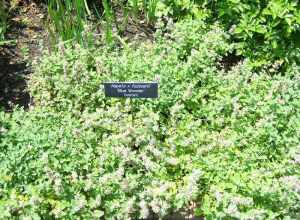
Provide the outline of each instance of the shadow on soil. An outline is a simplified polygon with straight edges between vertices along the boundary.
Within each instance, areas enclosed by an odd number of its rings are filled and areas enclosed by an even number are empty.
[[[11,59],[8,57],[2,57],[1,55],[0,60],[0,108],[4,108],[4,110],[9,111],[13,108],[14,105],[18,105],[26,109],[29,105],[30,97],[26,90],[26,83],[25,76],[29,73],[29,69],[26,67],[26,63],[22,62],[11,62]]]
[[[35,4],[31,1],[20,1],[19,4],[18,10],[12,11],[9,20],[9,29],[6,35],[6,40],[16,42],[0,46],[0,110],[11,111],[15,105],[17,105],[26,109],[29,107],[30,97],[28,92],[26,91],[27,87],[26,76],[31,73],[31,68],[26,63],[25,52],[31,61],[35,57],[39,57],[40,53],[38,45],[39,40],[44,36],[41,17],[43,9],[43,7]]]

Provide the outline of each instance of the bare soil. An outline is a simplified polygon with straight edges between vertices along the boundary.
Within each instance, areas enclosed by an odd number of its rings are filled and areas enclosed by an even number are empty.
[[[0,47],[0,108],[4,108],[4,110],[9,111],[16,105],[26,108],[28,108],[30,101],[30,97],[26,89],[27,88],[26,81],[26,76],[32,72],[30,61],[31,60],[41,55],[39,43],[45,35],[42,23],[43,23],[44,11],[43,7],[31,1],[26,2],[24,1],[16,10],[11,13],[9,28],[6,38],[12,42],[7,45]]]

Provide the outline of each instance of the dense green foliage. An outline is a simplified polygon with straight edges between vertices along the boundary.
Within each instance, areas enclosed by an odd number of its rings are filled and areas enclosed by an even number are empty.
[[[222,67],[221,58],[232,51],[235,47],[230,42],[230,36],[216,24],[208,25],[202,21],[182,21],[157,30],[154,43],[129,44],[118,47],[97,46],[90,48],[61,44],[58,51],[52,54],[45,53],[43,59],[35,65],[35,72],[30,79],[29,88],[36,104],[27,112],[16,108],[12,114],[0,113],[0,218],[17,219],[21,218],[98,219],[103,216],[107,219],[143,219],[153,212],[162,217],[176,210],[192,211],[209,219],[298,219],[300,214],[300,85],[298,66],[292,64],[285,74],[276,74],[278,66],[274,65],[272,76],[266,72],[254,72],[247,62],[241,62],[226,72]],[[106,81],[151,81],[156,79],[159,83],[159,100],[136,100],[131,103],[127,100],[104,98],[101,83]]]
[[[211,12],[214,17],[224,24],[226,28],[232,32],[234,39],[237,43],[237,48],[239,53],[251,59],[253,66],[260,66],[271,61],[277,60],[286,66],[295,61],[299,64],[300,60],[300,4],[298,0],[273,0],[269,1],[259,0],[248,1],[240,0],[226,0],[222,1],[206,1],[205,7],[211,8]]]

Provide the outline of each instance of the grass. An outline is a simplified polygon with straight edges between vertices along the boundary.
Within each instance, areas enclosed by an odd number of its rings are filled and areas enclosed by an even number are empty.
[[[72,39],[82,42],[82,32],[84,29],[84,23],[87,16],[90,12],[87,5],[85,0],[68,0],[64,1],[60,0],[48,0],[48,13],[51,24],[48,28],[50,34],[54,40],[60,37],[64,41]]]
[[[147,18],[147,21],[150,22],[154,22],[155,20],[155,14],[158,2],[158,0],[148,0],[150,1],[144,0],[143,2],[144,8],[144,12]]]
[[[4,0],[0,0],[0,44],[3,44],[4,42],[5,36],[5,32],[6,34],[8,24],[7,22],[8,16],[8,12],[6,7],[5,4]]]
[[[153,23],[156,17],[155,16],[157,8],[158,0],[131,0],[125,3],[121,2],[112,2],[108,0],[101,0],[102,8],[97,8],[95,3],[90,11],[89,7],[87,0],[68,0],[64,1],[60,0],[48,0],[48,13],[50,24],[48,27],[53,42],[57,44],[58,39],[65,41],[74,39],[82,44],[84,40],[83,33],[84,29],[84,25],[87,21],[87,19],[94,16],[105,22],[104,27],[106,42],[110,44],[113,40],[113,26],[117,29],[118,34],[122,34],[126,28],[129,16],[132,16],[137,22],[141,14],[143,14],[148,23]],[[123,15],[122,22],[118,21],[117,16],[117,10],[120,10]]]

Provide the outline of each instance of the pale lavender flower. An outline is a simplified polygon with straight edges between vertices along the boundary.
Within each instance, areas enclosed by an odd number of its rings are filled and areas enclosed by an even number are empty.
[[[229,30],[229,33],[232,34],[234,33],[236,29],[236,25],[232,25]]]
[[[159,17],[156,23],[155,22],[155,27],[157,30],[157,31],[164,27],[164,23],[162,19],[160,18]]]
[[[92,188],[93,182],[90,176],[87,180],[86,178],[84,189],[86,191],[88,191]]]
[[[162,152],[156,148],[154,147],[149,147],[149,149],[153,155],[157,158],[161,158],[162,156]]]
[[[170,31],[173,30],[174,26],[174,22],[172,18],[170,17],[169,16],[167,20],[169,20],[167,22],[166,29]]]
[[[6,128],[2,127],[0,129],[0,133],[6,133],[8,130]]]
[[[48,153],[44,152],[41,157],[41,160],[45,163],[49,162],[48,161]]]
[[[192,143],[192,139],[190,138],[185,138],[182,142],[182,146],[187,147],[191,145]]]
[[[115,173],[116,178],[118,179],[122,179],[123,177],[125,172],[124,167],[120,166],[122,167],[119,167],[119,168]]]
[[[178,159],[174,157],[169,157],[171,158],[167,158],[166,162],[171,165],[174,166],[175,166],[179,163]]]
[[[74,200],[75,198],[75,203],[73,208],[75,212],[77,212],[84,208],[86,206],[87,202],[84,196],[82,195],[76,194]]]
[[[60,41],[58,44],[58,48],[61,55],[64,55],[65,53],[65,47],[63,41]]]
[[[93,213],[93,217],[97,219],[100,219],[103,215],[104,217],[104,212],[100,210],[95,210]]]
[[[153,163],[150,158],[145,155],[142,155],[141,158],[146,169],[149,170],[153,170],[155,167],[154,161]]]
[[[155,75],[154,80],[154,81],[159,82],[160,82],[161,78],[161,76],[159,75]]]
[[[76,137],[80,137],[81,131],[80,129],[75,128],[73,131],[73,133]]]
[[[156,186],[158,187],[153,187],[153,189],[151,189],[149,194],[153,195],[154,197],[159,196],[163,196],[165,192],[166,193],[167,192],[169,188],[169,184],[165,183],[157,183],[161,185]]]
[[[202,171],[199,169],[193,169],[192,172],[189,177],[189,181],[193,182],[197,182],[200,178],[202,174]]]
[[[192,182],[188,184],[185,191],[185,195],[188,200],[192,198],[194,194],[198,189],[196,185]]]
[[[55,193],[58,195],[59,195],[62,189],[62,180],[58,177],[57,176],[54,180],[54,185],[53,185]]]
[[[72,170],[71,176],[71,180],[72,182],[76,182],[78,180],[78,176],[77,172],[73,171]]]
[[[160,211],[160,209],[159,202],[155,200],[152,200],[150,204],[151,207],[153,212],[155,213],[159,213]]]
[[[157,124],[152,126],[152,130],[155,132],[158,132],[159,130],[159,126]]]
[[[225,139],[224,139],[220,140],[220,142],[221,146],[226,147],[230,147],[233,143],[231,140]]]
[[[75,73],[77,77],[79,73],[80,75],[84,70],[84,65],[80,62],[75,62],[74,67],[74,75]],[[79,80],[79,78],[76,79]]]
[[[134,197],[130,199],[124,204],[123,205],[124,214],[127,216],[127,220],[129,216],[128,215],[134,212],[135,197],[134,199]]]
[[[105,188],[104,190],[104,194],[107,195],[111,195],[113,191],[112,188]],[[106,183],[106,182],[105,181],[105,183]]]
[[[123,160],[124,159],[125,161],[129,160],[131,153],[129,148],[121,146],[121,147],[116,148],[116,150],[117,154],[121,156]]]
[[[233,197],[231,200],[232,203],[238,206],[239,205],[249,206],[253,205],[253,201],[252,198],[244,198],[237,196],[238,197]]]
[[[223,193],[222,193],[218,191],[217,190],[214,194],[218,204],[220,204],[223,198]]]
[[[176,103],[175,105],[171,107],[170,115],[171,114],[173,116],[174,116],[184,108],[185,107],[181,104]]]
[[[300,193],[300,179],[296,176],[286,176],[281,178],[281,182],[286,186],[291,189],[297,193]]]
[[[234,216],[238,214],[238,209],[236,205],[237,204],[230,203],[226,210],[226,213],[231,216]]]
[[[157,141],[156,140],[155,138],[151,138],[149,142],[149,145],[154,146],[155,146]]]
[[[54,207],[56,208],[52,209],[51,213],[53,214],[56,219],[58,219],[62,217],[63,212],[63,208],[61,207]]]
[[[130,188],[130,185],[128,180],[124,179],[120,184],[120,188],[125,192],[129,192]]]
[[[102,74],[103,72],[103,66],[104,66],[100,58],[96,58],[95,64],[96,68],[97,75],[98,74]]]
[[[67,80],[68,70],[68,64],[65,60],[65,62],[63,62],[63,70],[64,80],[66,81]]]
[[[98,207],[99,205],[100,207],[102,200],[100,195],[97,195],[95,199],[95,203]]]
[[[184,93],[183,96],[183,100],[188,100],[190,97],[191,99],[191,97],[193,93],[194,86],[192,85],[190,85]]]
[[[34,206],[38,205],[41,201],[41,199],[36,195],[34,195],[30,198],[29,203],[30,205]]]
[[[295,164],[300,164],[300,154],[295,154],[297,155],[294,155],[293,159]]]
[[[147,204],[143,199],[142,202],[141,200],[139,204],[140,210],[140,214],[142,219],[144,219],[148,218],[148,217],[150,213],[149,208]]]
[[[185,188],[184,191],[181,192],[184,196],[186,200],[191,200],[189,199],[193,198],[194,194],[198,192],[198,186],[197,181],[199,180],[202,173],[199,169],[194,169],[190,175],[188,177],[188,183]]]

